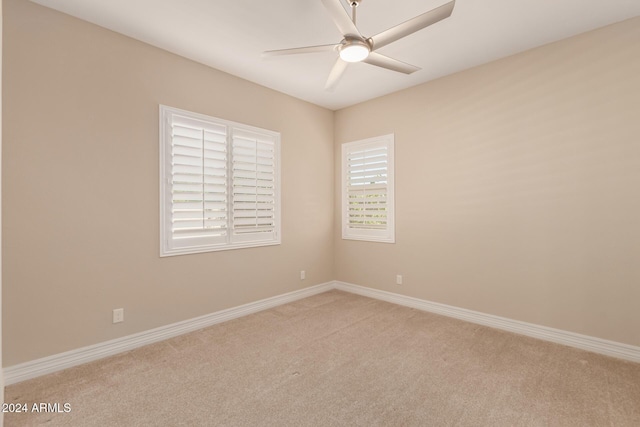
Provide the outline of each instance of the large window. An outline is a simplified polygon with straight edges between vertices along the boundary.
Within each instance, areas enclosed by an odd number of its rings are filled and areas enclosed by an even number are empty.
[[[394,212],[394,134],[342,144],[342,238],[360,240],[395,243]]]
[[[160,255],[164,256],[278,244],[280,240],[280,137],[279,133],[160,105],[160,214],[161,246]]]

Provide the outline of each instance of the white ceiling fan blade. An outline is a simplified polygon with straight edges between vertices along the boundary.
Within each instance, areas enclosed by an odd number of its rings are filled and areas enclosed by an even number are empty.
[[[455,0],[411,19],[371,37],[367,40],[371,43],[373,49],[377,49],[409,35],[428,26],[447,18],[451,15],[455,4]]]
[[[336,26],[344,37],[348,36],[352,37],[363,38],[355,25],[350,18],[348,14],[341,4],[341,0],[322,0],[322,2],[329,13]]]
[[[363,61],[363,62],[380,67],[399,72],[406,74],[410,74],[421,69],[420,67],[414,66],[394,59],[380,54],[376,52],[370,52],[369,56]]]
[[[338,58],[331,71],[326,83],[325,88],[326,91],[333,91],[343,74],[347,67],[348,63],[339,58]]]
[[[275,50],[271,50],[263,52],[261,56],[265,57],[282,55],[295,54],[299,54],[314,53],[330,51],[336,50],[339,44],[333,44],[329,45],[324,45],[312,46],[296,48]]]

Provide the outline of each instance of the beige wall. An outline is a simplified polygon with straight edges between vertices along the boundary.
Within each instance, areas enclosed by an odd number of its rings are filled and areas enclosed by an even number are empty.
[[[340,240],[340,227],[334,228],[336,279],[496,315],[640,346],[640,340],[640,138],[640,17],[627,21],[336,112],[334,157],[338,163],[341,143],[395,132],[396,178],[396,245]],[[404,285],[395,285],[395,274],[404,274]],[[335,206],[340,207],[339,187],[336,183]],[[340,168],[336,168],[335,177],[339,183]]]
[[[180,321],[324,282],[333,279],[333,112],[326,110],[204,66],[24,0],[6,0],[5,4],[3,193],[4,239],[4,366],[8,366]],[[282,245],[159,259],[158,103],[282,132],[283,218]],[[125,323],[111,324],[111,310],[120,307],[125,308]],[[302,268],[308,273],[305,282],[298,278]]]

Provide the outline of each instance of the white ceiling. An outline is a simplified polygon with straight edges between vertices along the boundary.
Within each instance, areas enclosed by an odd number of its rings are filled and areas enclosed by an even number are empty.
[[[380,49],[380,53],[423,68],[414,74],[407,75],[361,63],[351,64],[333,93],[324,90],[325,81],[337,57],[336,52],[281,56],[263,59],[261,51],[341,42],[342,37],[319,0],[32,0],[39,3],[256,83],[331,109],[338,109],[482,64],[538,46],[640,15],[640,0],[458,0],[451,17]],[[357,24],[363,36],[368,37],[443,4],[449,0],[363,0],[357,11]]]

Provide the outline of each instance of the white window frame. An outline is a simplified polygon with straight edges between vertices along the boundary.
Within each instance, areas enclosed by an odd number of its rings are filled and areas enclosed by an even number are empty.
[[[277,245],[281,243],[281,220],[280,133],[243,124],[171,107],[160,104],[159,108],[160,198],[160,257],[253,247]],[[226,236],[192,237],[188,239],[175,239],[172,224],[172,118],[175,114],[183,120],[193,120],[193,122],[219,129],[224,127],[227,161],[226,167],[222,168],[226,175],[226,192],[227,202]],[[234,233],[239,225],[234,224],[233,211],[234,202],[233,187],[233,162],[234,132],[238,135],[257,135],[272,142],[274,153],[274,219],[273,230],[268,232],[239,234]]]
[[[395,219],[394,174],[394,134],[390,134],[342,144],[342,176],[341,181],[342,203],[342,239],[359,240],[375,242],[391,243],[395,243]],[[376,227],[352,227],[349,221],[349,174],[348,170],[349,164],[349,154],[361,150],[378,149],[380,148],[386,148],[386,193],[387,197],[386,204],[386,227],[382,228]]]

